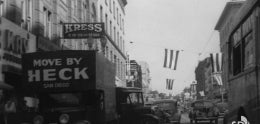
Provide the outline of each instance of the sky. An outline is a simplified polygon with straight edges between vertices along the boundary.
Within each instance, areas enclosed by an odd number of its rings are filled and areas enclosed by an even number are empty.
[[[214,30],[216,24],[226,4],[229,0],[127,0],[128,3],[125,10],[126,14],[125,20],[126,44],[127,51],[130,56],[130,58],[139,61],[146,61],[149,65],[151,74],[151,86],[152,90],[157,90],[164,93],[178,94],[186,87],[188,87],[195,79],[195,69],[199,61],[209,56],[209,53],[214,53],[219,52],[219,35],[218,31]],[[164,54],[164,48],[175,50],[181,50],[178,61],[177,70],[172,70],[163,68]],[[173,90],[166,90],[166,78],[174,79]]]

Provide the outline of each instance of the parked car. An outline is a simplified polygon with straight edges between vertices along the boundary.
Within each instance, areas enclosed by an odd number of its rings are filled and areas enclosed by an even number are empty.
[[[213,121],[215,123],[213,124],[218,124],[219,109],[218,108],[214,103],[214,102],[206,100],[200,100],[196,101],[192,103],[191,104],[191,109],[189,113],[190,123],[193,124],[195,121],[195,124],[197,124],[197,122],[202,121],[208,121],[212,124]]]
[[[178,110],[177,101],[172,99],[165,99],[163,100],[158,100],[153,102],[151,106],[154,111],[156,116],[160,118],[161,122],[169,124],[180,124],[181,116],[181,115]]]
[[[216,104],[219,109],[219,116],[220,118],[224,118],[225,115],[228,111],[228,103],[224,102],[221,102]]]

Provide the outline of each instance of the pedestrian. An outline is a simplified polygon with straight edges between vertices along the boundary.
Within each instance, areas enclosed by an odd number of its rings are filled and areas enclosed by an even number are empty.
[[[7,98],[6,93],[9,89],[10,90],[14,88],[12,86],[5,83],[1,81],[0,82],[0,124],[7,124],[6,121],[6,108],[7,108],[11,105],[6,105],[7,101],[7,100],[8,96]]]
[[[4,114],[4,104],[5,106],[4,98],[3,91],[4,90],[0,89],[0,124],[4,124],[5,123]]]

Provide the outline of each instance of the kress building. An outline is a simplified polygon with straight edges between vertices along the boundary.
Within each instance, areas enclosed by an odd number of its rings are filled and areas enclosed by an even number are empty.
[[[125,30],[124,25],[125,11],[124,9],[127,3],[127,0],[0,0],[0,89],[7,89],[14,88],[15,90],[19,90],[22,78],[21,75],[21,55],[28,52],[45,51],[68,50],[96,50],[101,53],[103,53],[105,57],[116,65],[116,79],[115,86],[126,86],[125,79],[125,75],[126,69],[125,65],[126,61],[125,50]],[[105,34],[103,38],[99,39],[94,39],[90,38],[86,39],[62,39],[62,23],[90,23],[92,22],[103,22],[105,25]]]

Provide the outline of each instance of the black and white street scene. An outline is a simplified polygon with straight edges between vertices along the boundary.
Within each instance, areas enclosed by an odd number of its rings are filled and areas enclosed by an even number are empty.
[[[260,0],[0,0],[0,124],[260,124]]]

